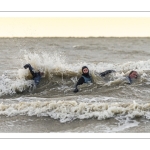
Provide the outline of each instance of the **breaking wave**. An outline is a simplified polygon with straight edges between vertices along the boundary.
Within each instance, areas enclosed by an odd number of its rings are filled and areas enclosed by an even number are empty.
[[[54,119],[58,119],[62,123],[63,123],[77,119],[84,119],[95,118],[99,120],[101,120],[111,118],[120,117],[125,118],[130,118],[143,117],[147,119],[150,119],[150,103],[136,103],[135,101],[128,103],[122,103],[116,102],[117,103],[97,102],[83,102],[76,100],[66,100],[60,101],[59,99],[55,100],[47,99],[43,99],[41,100],[34,98],[37,101],[26,101],[24,97],[24,102],[20,101],[17,103],[9,104],[5,103],[1,103],[0,106],[0,115],[12,116],[19,115],[35,116],[39,117],[44,116],[48,116]]]
[[[73,88],[74,84],[76,83],[78,79],[81,75],[81,70],[82,66],[86,65],[89,69],[94,81],[94,84],[103,86],[107,86],[122,85],[122,79],[132,70],[137,70],[140,76],[136,83],[140,84],[143,83],[150,84],[150,75],[149,77],[150,69],[150,60],[134,62],[128,62],[121,64],[115,64],[103,63],[101,62],[96,64],[92,63],[82,62],[78,63],[70,64],[66,61],[66,56],[61,53],[48,53],[44,52],[38,53],[25,52],[25,53],[20,61],[21,66],[18,66],[18,69],[14,70],[6,70],[2,75],[0,78],[0,96],[6,95],[10,94],[11,95],[18,92],[21,92],[32,87],[33,81],[31,77],[30,73],[28,69],[24,69],[23,67],[26,63],[30,63],[33,67],[35,70],[39,70],[45,73],[45,77],[43,79],[42,86],[47,83],[50,85],[53,83],[57,86],[57,91],[62,85],[66,84],[64,85],[69,88]],[[98,73],[111,69],[116,70],[116,73],[111,74],[105,78],[100,77]],[[42,90],[44,90],[43,87]],[[39,87],[41,86],[40,84]]]

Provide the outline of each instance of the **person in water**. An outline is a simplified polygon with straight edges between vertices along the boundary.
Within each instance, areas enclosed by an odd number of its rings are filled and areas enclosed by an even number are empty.
[[[127,82],[128,84],[132,84],[134,79],[137,79],[138,77],[138,73],[135,71],[131,71],[127,77],[126,76]]]
[[[74,93],[75,91],[75,93],[79,91],[77,86],[80,85],[82,85],[84,83],[92,83],[92,78],[89,74],[89,70],[87,66],[83,66],[82,69],[82,75],[79,79],[76,85],[75,86]],[[138,78],[138,73],[135,71],[131,71],[127,77],[126,78],[127,84],[132,84],[133,80]],[[99,74],[101,77],[105,77],[107,75],[111,73],[115,72],[117,71],[111,70],[107,70]]]
[[[126,78],[125,76],[126,83],[128,84],[132,84],[134,79],[137,79],[138,77],[138,73],[137,72],[133,70],[133,72],[132,70]],[[106,70],[106,71],[99,74],[100,76],[104,77],[106,77],[104,76],[108,74],[116,71],[112,70]]]
[[[34,82],[36,86],[38,85],[41,79],[41,78],[44,74],[44,73],[39,71],[37,72],[34,70],[30,64],[26,64],[24,67],[25,69],[29,68],[29,70],[33,77]]]
[[[75,90],[74,91],[75,93],[79,91],[77,86],[80,85],[82,85],[84,83],[92,83],[92,79],[90,75],[89,74],[89,70],[87,66],[83,66],[82,69],[82,75],[79,79],[76,85],[75,86]]]

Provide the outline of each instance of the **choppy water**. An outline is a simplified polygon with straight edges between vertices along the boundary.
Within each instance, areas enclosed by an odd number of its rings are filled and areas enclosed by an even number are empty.
[[[100,133],[119,132],[132,133],[143,132],[150,132],[150,100],[149,96],[150,78],[150,61],[149,57],[150,51],[150,38],[0,38],[0,108],[0,132],[84,132],[96,132]],[[94,83],[90,85],[82,85],[78,88],[81,90],[77,93],[73,93],[74,86],[81,74],[81,66],[87,65],[93,78]],[[26,63],[30,63],[34,68],[45,72],[45,74],[37,88],[33,90],[31,87],[32,83],[31,76],[28,70],[23,68]],[[136,70],[140,75],[137,81],[130,85],[125,84],[122,80],[131,70]],[[99,73],[109,69],[117,70],[105,78],[98,76]]]

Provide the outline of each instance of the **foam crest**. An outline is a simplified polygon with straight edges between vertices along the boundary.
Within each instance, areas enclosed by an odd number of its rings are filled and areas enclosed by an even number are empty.
[[[63,53],[57,52],[50,53],[44,52],[29,52],[25,51],[21,60],[21,65],[19,69],[17,70],[8,70],[9,76],[2,75],[1,77],[0,86],[0,96],[8,94],[11,94],[16,93],[16,90],[21,91],[31,86],[32,82],[32,77],[28,69],[24,69],[23,67],[26,63],[30,63],[33,67],[35,70],[39,70],[45,73],[45,79],[49,81],[51,81],[51,79],[55,79],[52,81],[63,81],[63,78],[66,77],[66,81],[74,82],[69,84],[73,84],[76,83],[76,82],[81,75],[81,68],[86,65],[89,69],[94,81],[94,83],[104,86],[120,85],[124,79],[124,77],[128,75],[128,73],[132,70],[136,70],[140,74],[139,83],[147,81],[147,84],[150,84],[150,78],[149,74],[150,68],[150,60],[144,61],[133,62],[129,62],[122,64],[117,64],[103,63],[101,62],[97,64],[88,62],[80,62],[72,64],[66,62],[66,57]],[[106,70],[116,70],[116,73],[111,73],[106,83],[102,76],[101,78],[98,74]]]
[[[53,74],[58,75],[56,74],[62,75],[62,74],[70,76],[72,72],[73,75],[81,74],[81,70],[82,66],[87,66],[91,72],[102,72],[108,70],[116,70],[118,74],[117,75],[119,76],[126,75],[126,73],[128,73],[133,70],[136,70],[140,72],[141,73],[143,73],[144,70],[149,70],[150,72],[150,60],[134,62],[128,62],[121,64],[114,64],[99,62],[101,63],[96,64],[88,62],[82,62],[82,61],[77,63],[71,64],[68,62],[66,62],[66,57],[63,53],[57,52],[52,53],[43,52],[33,53],[25,51],[24,57],[22,61],[22,66],[27,63],[30,63],[34,68],[34,69],[46,72],[48,74]]]
[[[43,52],[36,54],[38,53],[25,52],[28,54],[24,54],[24,58],[22,64],[30,63],[33,67],[35,70],[39,70],[45,73],[47,76],[52,77],[54,75],[60,75],[67,74],[69,70],[70,73],[71,72],[75,72],[73,71],[74,69],[71,65],[66,62],[66,56],[59,52],[51,53],[53,52],[49,53]]]
[[[41,102],[43,101],[25,102],[20,102],[16,104],[5,104],[1,103],[0,106],[0,115],[14,116],[15,115],[24,115],[33,116],[35,115],[39,117],[40,116],[50,116],[50,117],[55,119],[59,119],[61,123],[67,122],[68,121],[72,121],[76,119],[83,119],[96,118],[99,120],[110,118],[118,116],[123,116],[127,118],[131,118],[140,117],[142,116],[147,118],[148,119],[149,119],[148,115],[149,115],[150,104],[146,104],[130,103],[126,104],[122,103],[88,103],[73,101],[56,101],[52,100],[54,101],[47,101]]]
[[[34,83],[33,82],[32,80],[18,79],[9,78],[8,76],[2,75],[0,78],[0,96],[6,95],[9,94],[11,95],[16,93],[16,91],[20,92],[24,91],[27,87],[32,87],[30,86]]]

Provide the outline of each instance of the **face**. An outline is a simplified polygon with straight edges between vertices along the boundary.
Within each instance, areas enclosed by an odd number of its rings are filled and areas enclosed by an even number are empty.
[[[139,74],[135,71],[130,74],[130,78],[134,78],[137,79],[138,75]]]
[[[44,73],[42,72],[40,72],[41,76],[44,76]]]
[[[83,71],[83,73],[88,73],[89,72],[88,68],[84,68]]]

